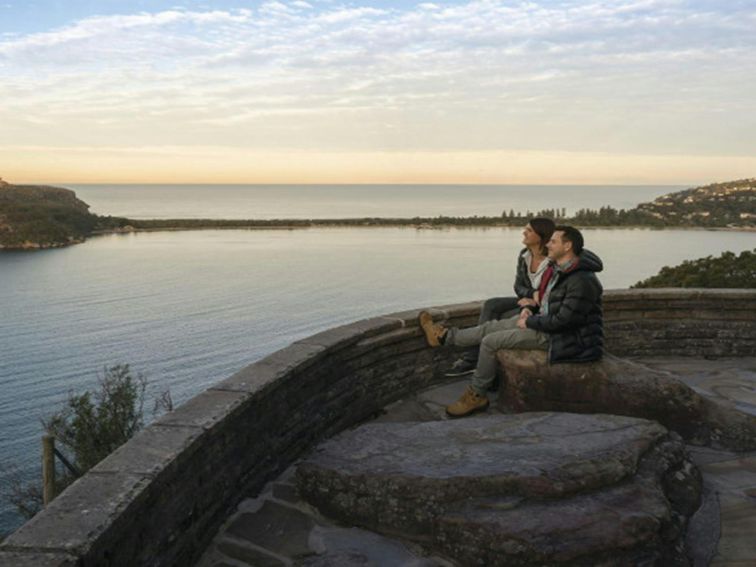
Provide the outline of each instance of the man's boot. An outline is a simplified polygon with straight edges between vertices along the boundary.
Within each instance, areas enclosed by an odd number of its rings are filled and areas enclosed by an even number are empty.
[[[472,388],[472,386],[469,386],[458,401],[446,407],[446,413],[451,417],[462,417],[467,416],[478,411],[483,411],[487,409],[489,405],[489,400],[484,396],[477,394]]]
[[[447,330],[442,324],[433,322],[432,315],[427,311],[421,311],[418,318],[420,326],[424,332],[426,340],[429,346],[433,347],[437,347],[443,344],[446,336]]]

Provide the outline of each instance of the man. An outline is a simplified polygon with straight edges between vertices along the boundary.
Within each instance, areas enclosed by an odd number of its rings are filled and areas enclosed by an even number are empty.
[[[519,315],[498,321],[492,321],[467,329],[449,328],[433,322],[431,314],[425,310],[419,314],[419,321],[429,345],[435,347],[442,345],[464,347],[479,344],[479,357],[471,384],[459,400],[445,409],[451,417],[462,417],[487,408],[489,403],[485,393],[496,374],[496,352],[501,349],[541,349],[549,351],[549,363],[597,361],[603,355],[603,337],[601,301],[602,287],[595,273],[603,270],[602,262],[594,253],[583,249],[583,236],[575,227],[558,225],[547,245],[548,255],[553,267],[539,306],[524,307]]]

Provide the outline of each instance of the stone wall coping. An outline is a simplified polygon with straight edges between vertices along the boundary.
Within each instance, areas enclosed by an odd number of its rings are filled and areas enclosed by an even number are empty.
[[[254,393],[264,392],[267,388],[286,377],[290,376],[296,371],[304,371],[326,355],[328,347],[298,342],[283,348],[238,371],[229,378],[219,382],[209,389]]]
[[[5,540],[0,551],[21,551],[72,554],[81,557],[108,538],[107,534],[117,530],[119,521],[126,510],[139,508],[151,481],[150,477],[126,473],[102,474],[90,472],[78,479],[45,508]]]
[[[361,339],[400,328],[402,326],[401,321],[387,317],[377,317],[370,319],[366,319],[329,329],[315,334],[295,342],[294,344],[304,344],[325,347],[324,353],[329,353],[337,351],[352,345]]]
[[[640,288],[636,289],[616,289],[604,290],[604,302],[624,299],[679,300],[712,299],[717,300],[756,299],[756,289],[692,288]]]
[[[134,441],[123,445],[91,469],[94,473],[109,473],[114,474],[122,472],[144,476],[155,477],[168,467],[177,465],[190,447],[202,436],[203,429],[191,426],[168,426],[156,423],[140,432],[134,437]]]
[[[243,402],[250,396],[243,392],[211,390],[206,390],[190,399],[171,412],[165,414],[153,423],[159,426],[179,426],[209,429],[233,413],[240,410]]]

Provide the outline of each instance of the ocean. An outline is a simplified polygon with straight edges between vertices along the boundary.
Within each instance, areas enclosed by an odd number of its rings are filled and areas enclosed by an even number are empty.
[[[521,234],[517,228],[455,228],[436,230],[405,228],[315,228],[295,230],[221,230],[137,233],[94,237],[80,245],[35,253],[0,253],[0,462],[15,465],[27,481],[39,478],[41,418],[59,409],[70,391],[93,388],[103,367],[126,362],[149,379],[148,400],[169,387],[175,403],[181,403],[244,366],[296,340],[332,326],[393,311],[510,294]],[[357,187],[344,204],[337,199],[352,188],[286,187],[276,200],[273,187],[119,187],[69,186],[98,213],[146,218],[334,218],[344,216],[388,216],[496,214],[503,208],[526,211],[545,207],[580,207],[593,198],[598,205],[631,206],[670,190],[666,188],[635,188],[632,197],[615,188],[540,188],[536,199],[522,201],[522,187],[506,188],[393,187],[390,199],[378,188]],[[657,272],[663,266],[728,250],[738,252],[754,247],[754,234],[745,232],[630,229],[586,229],[586,245],[602,257],[606,268],[600,276],[606,289],[626,287]],[[0,531],[11,531],[23,521],[6,503],[0,504]],[[0,486],[8,476],[0,471]]]
[[[524,213],[564,207],[570,215],[581,208],[597,208],[606,204],[618,208],[631,208],[642,202],[652,201],[655,197],[685,188],[680,186],[574,186],[509,185],[501,186],[468,185],[131,185],[69,185],[81,199],[90,204],[92,212],[139,219],[174,218],[257,219],[306,219],[379,217],[490,216],[498,216],[509,209]]]

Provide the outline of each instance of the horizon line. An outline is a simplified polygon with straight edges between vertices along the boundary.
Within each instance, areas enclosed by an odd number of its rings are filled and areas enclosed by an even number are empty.
[[[602,187],[654,187],[658,186],[675,187],[687,186],[692,187],[697,187],[717,183],[729,183],[738,180],[730,179],[723,181],[710,181],[691,183],[666,183],[662,182],[640,183],[573,183],[566,182],[554,183],[477,183],[473,182],[463,183],[409,183],[405,182],[385,183],[349,182],[319,183],[293,182],[284,183],[280,182],[182,182],[154,182],[150,181],[140,182],[80,182],[76,181],[62,182],[33,181],[27,182],[14,182],[4,179],[9,185],[40,185],[61,186],[63,189],[65,185],[106,185],[129,186],[139,185],[160,186],[205,186],[209,185],[218,186],[272,186],[287,187],[296,186],[319,187],[346,186],[379,187],[389,186],[430,187],[496,187],[519,186],[534,187],[547,186]]]

